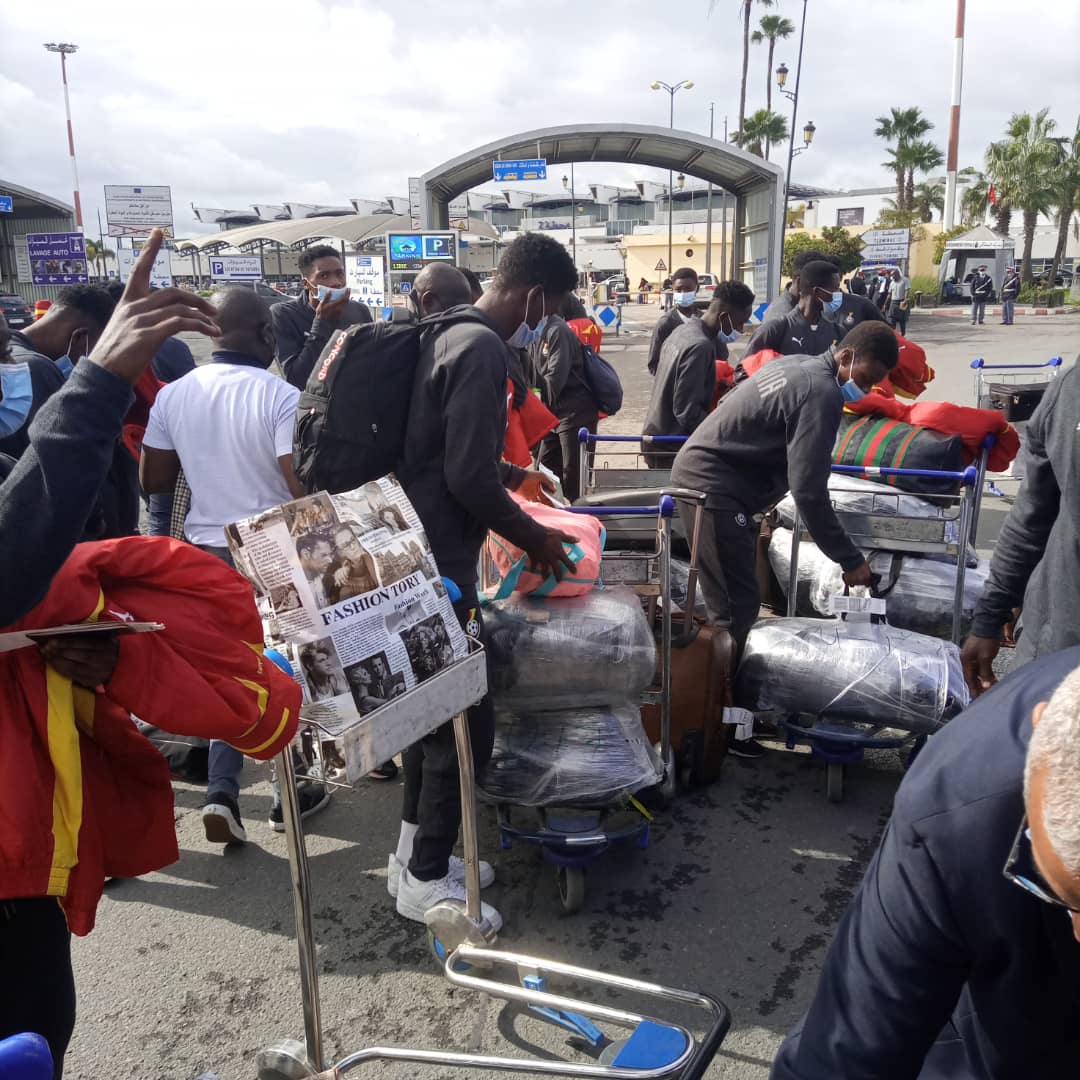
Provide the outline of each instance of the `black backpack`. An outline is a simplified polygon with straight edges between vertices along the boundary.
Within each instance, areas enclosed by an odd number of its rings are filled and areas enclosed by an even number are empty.
[[[401,461],[407,427],[414,379],[423,338],[450,324],[463,321],[487,322],[472,307],[460,306],[415,322],[381,321],[357,325],[335,333],[324,348],[298,404],[293,447],[294,469],[305,491],[345,492],[394,471]]]

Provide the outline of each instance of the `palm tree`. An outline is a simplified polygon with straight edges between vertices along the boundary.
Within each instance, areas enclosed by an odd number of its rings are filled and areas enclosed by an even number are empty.
[[[87,261],[94,264],[97,268],[99,278],[104,276],[108,258],[115,257],[115,252],[102,244],[87,238],[84,244]]]
[[[732,136],[732,141],[744,149],[755,155],[767,158],[767,152],[762,148],[786,140],[789,135],[787,120],[781,115],[766,109],[758,109],[745,120],[743,127]]]
[[[987,171],[1007,206],[1022,211],[1024,244],[1021,266],[1021,279],[1025,284],[1031,282],[1031,255],[1038,215],[1049,211],[1055,200],[1055,183],[1065,158],[1065,139],[1053,136],[1055,121],[1049,118],[1049,110],[1045,108],[1033,115],[1029,113],[1014,114],[1007,125],[1005,139],[991,145],[987,151]]]
[[[971,167],[966,167],[957,173],[957,185],[965,188],[960,198],[961,222],[966,225],[981,224],[985,221],[990,182],[984,173]]]
[[[933,124],[923,116],[919,107],[896,108],[892,106],[889,116],[876,117],[875,135],[897,145],[887,151],[891,159],[882,165],[893,171],[896,179],[897,193],[897,209],[906,211],[911,209],[907,202],[907,178],[910,160],[906,154],[907,148],[933,128]]]
[[[1075,131],[1068,143],[1068,148],[1062,157],[1054,184],[1054,204],[1057,211],[1058,223],[1058,237],[1049,278],[1051,288],[1056,280],[1057,272],[1064,259],[1069,229],[1074,213],[1080,212],[1080,118],[1078,118]]]
[[[745,119],[746,95],[748,75],[750,40],[751,34],[750,25],[754,0],[739,0],[743,26],[743,51],[738,126],[740,130],[743,126]],[[758,0],[762,7],[771,7],[778,3],[778,0]],[[716,7],[719,0],[710,0],[709,9],[709,15]]]
[[[905,146],[903,155],[907,169],[905,192],[905,209],[909,212],[914,212],[915,190],[915,172],[928,173],[944,165],[944,155],[938,147],[928,140],[920,140]]]
[[[922,222],[927,223],[933,221],[933,210],[944,212],[945,185],[938,181],[922,181],[915,187],[912,210]]]
[[[762,17],[759,24],[760,28],[752,33],[751,39],[754,44],[760,44],[764,41],[768,41],[766,80],[767,99],[766,108],[771,111],[772,73],[775,45],[778,39],[790,37],[795,31],[795,25],[787,18],[776,15],[767,15]]]

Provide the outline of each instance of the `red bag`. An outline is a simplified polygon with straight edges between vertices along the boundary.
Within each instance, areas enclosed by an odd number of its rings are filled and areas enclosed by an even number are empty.
[[[890,374],[886,381],[896,393],[905,398],[913,399],[921,395],[935,376],[934,369],[927,364],[925,349],[907,339],[897,332],[896,335],[900,351],[898,365]]]
[[[718,359],[716,363],[716,382],[712,400],[709,411],[715,409],[720,399],[735,386],[735,370],[727,361]]]
[[[508,418],[503,458],[522,468],[532,468],[532,449],[546,435],[558,425],[558,418],[546,408],[538,396],[530,391],[519,410],[512,405],[514,388],[511,381],[508,387]]]
[[[739,366],[748,378],[756,373],[766,362],[786,355],[771,349],[763,349],[748,357],[744,357]]]
[[[598,355],[601,351],[603,333],[601,329],[591,318],[580,318],[568,321],[568,325],[582,343],[591,347]]]

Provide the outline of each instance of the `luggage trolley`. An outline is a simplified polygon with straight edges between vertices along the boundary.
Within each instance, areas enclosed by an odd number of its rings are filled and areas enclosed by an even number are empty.
[[[661,726],[658,750],[665,770],[660,788],[664,801],[670,801],[676,793],[677,773],[671,738],[671,660],[672,638],[671,567],[672,529],[676,498],[697,504],[693,533],[688,601],[692,606],[695,584],[696,548],[705,496],[699,492],[681,489],[623,491],[634,503],[657,499],[656,505],[578,506],[567,508],[573,512],[587,514],[608,521],[613,518],[655,521],[653,548],[644,551],[636,549],[605,551],[602,561],[603,584],[631,586],[645,602],[650,626],[655,626],[658,606],[660,621],[660,686],[645,690],[641,702],[660,706]],[[538,845],[545,861],[556,867],[560,901],[567,914],[579,910],[585,899],[585,869],[616,843],[635,842],[643,849],[648,846],[650,819],[642,813],[636,820],[608,828],[612,806],[549,806],[534,808],[537,824],[529,828],[514,823],[514,803],[497,802],[501,846],[507,851],[517,841]]]
[[[496,934],[482,917],[474,769],[465,710],[484,696],[487,686],[484,650],[471,641],[470,654],[334,736],[342,740],[350,783],[447,721],[452,721],[460,767],[463,839],[466,871],[466,901],[447,900],[427,913],[429,943],[451,984],[524,1005],[559,1024],[567,1017],[595,1032],[594,1045],[605,1038],[592,1021],[608,1022],[627,1034],[606,1048],[600,1064],[373,1045],[329,1064],[324,1051],[310,875],[296,792],[291,746],[277,756],[296,926],[305,1039],[289,1039],[258,1052],[258,1080],[337,1080],[370,1061],[402,1061],[466,1069],[619,1080],[658,1080],[663,1077],[700,1080],[727,1033],[732,1019],[725,1005],[712,996],[492,948]],[[630,1010],[580,1000],[547,991],[548,976],[585,982],[605,989],[641,994],[669,1005],[699,1009],[709,1018],[706,1034],[699,1040],[684,1026]],[[267,657],[291,671],[284,657],[267,649]],[[514,972],[515,982],[498,979],[493,972]],[[302,721],[309,729],[322,730],[317,723]]]
[[[973,542],[977,527],[980,494],[992,437],[986,441],[977,466],[972,465],[959,472],[902,468],[832,465],[833,473],[864,477],[915,477],[960,483],[960,495],[922,495],[917,497],[942,506],[941,517],[927,518],[835,509],[840,522],[858,547],[922,554],[943,554],[957,557],[951,639],[956,645],[960,641],[968,542]],[[924,743],[927,736],[912,733],[886,734],[886,725],[839,723],[830,722],[827,716],[816,717],[809,725],[791,716],[779,718],[790,750],[800,739],[810,744],[813,756],[825,762],[827,799],[839,803],[843,798],[845,766],[861,761],[867,749],[901,749],[910,744],[912,759]],[[803,529],[797,505],[792,528],[792,549],[788,580],[787,617],[795,617],[797,610],[799,546]],[[875,498],[886,499],[912,493],[883,489]],[[945,510],[954,508],[956,513],[946,514]]]

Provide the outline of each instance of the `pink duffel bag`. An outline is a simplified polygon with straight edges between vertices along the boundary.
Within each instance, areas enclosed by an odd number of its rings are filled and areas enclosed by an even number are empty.
[[[563,545],[575,568],[573,572],[568,572],[558,581],[551,574],[545,578],[529,569],[529,558],[521,548],[492,532],[488,533],[483,556],[489,578],[493,577],[499,582],[489,599],[503,599],[515,593],[557,597],[575,596],[589,592],[601,582],[601,561],[607,532],[597,518],[588,515],[578,514],[544,503],[528,501],[513,492],[508,492],[519,507],[539,524],[577,538],[574,544]]]

